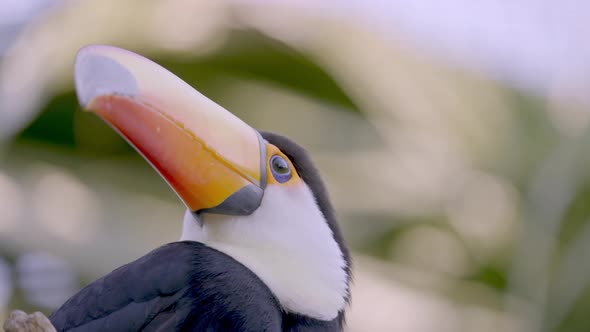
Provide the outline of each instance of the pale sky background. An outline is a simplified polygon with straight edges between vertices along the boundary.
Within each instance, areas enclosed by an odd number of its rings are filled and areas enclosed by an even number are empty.
[[[402,36],[415,45],[428,51],[433,55],[450,61],[455,65],[475,70],[518,87],[544,94],[554,89],[556,85],[567,85],[577,97],[590,101],[589,93],[581,90],[590,85],[590,8],[590,1],[578,0],[553,1],[547,0],[478,0],[447,0],[443,1],[421,0],[336,0],[325,1],[320,4],[313,0],[238,0],[246,2],[266,2],[283,3],[295,6],[308,6],[310,10],[325,11],[350,15],[361,15],[367,20],[377,25],[387,33],[398,38]]]
[[[433,1],[429,0],[328,0],[320,2],[315,0],[236,0],[234,1],[282,4],[300,7],[307,7],[311,10],[338,15],[357,15],[374,24],[383,31],[394,38],[403,38],[418,47],[427,50],[426,54],[449,61],[454,65],[468,68],[515,86],[542,94],[553,93],[556,88],[559,94],[566,87],[567,93],[590,103],[590,94],[585,91],[590,82],[590,1],[578,0],[551,1],[547,0],[482,0],[478,1],[462,0]],[[0,52],[7,48],[22,25],[46,8],[59,3],[64,0],[0,0]]]

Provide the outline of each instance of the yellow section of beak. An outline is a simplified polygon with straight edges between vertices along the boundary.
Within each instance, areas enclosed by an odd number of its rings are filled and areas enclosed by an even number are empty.
[[[208,211],[227,214],[250,214],[259,206],[265,184],[265,156],[264,145],[258,132],[233,115],[198,92],[170,72],[149,60],[128,51],[106,46],[90,46],[81,50],[76,61],[76,87],[79,99],[84,108],[94,112],[112,126],[138,150],[166,180],[188,207],[193,211]]]

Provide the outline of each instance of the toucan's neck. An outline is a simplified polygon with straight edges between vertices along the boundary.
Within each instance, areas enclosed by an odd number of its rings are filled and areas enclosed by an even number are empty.
[[[202,220],[196,215],[187,209],[184,216],[183,221],[182,233],[181,234],[180,241],[194,241],[198,242],[205,243],[207,238],[206,229],[203,225]]]
[[[185,216],[182,240],[192,240],[201,242],[229,255],[250,269],[270,288],[286,311],[322,320],[332,320],[344,309],[348,295],[348,279],[345,259],[323,215],[317,206],[310,190],[305,185],[287,190],[279,188],[267,187],[261,206],[250,216],[229,216],[208,214],[202,215],[202,225],[189,212]]]

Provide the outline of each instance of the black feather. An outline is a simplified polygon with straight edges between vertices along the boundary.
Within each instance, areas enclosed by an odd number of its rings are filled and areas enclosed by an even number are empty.
[[[184,241],[165,245],[97,280],[80,291],[49,317],[58,331],[243,331],[281,331],[282,315],[279,305],[270,291],[254,273],[232,258],[216,250],[196,242]]]

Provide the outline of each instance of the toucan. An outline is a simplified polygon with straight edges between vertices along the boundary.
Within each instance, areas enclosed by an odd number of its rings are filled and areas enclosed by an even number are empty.
[[[106,45],[91,45],[83,48],[77,54],[74,67],[76,92],[82,108],[99,116],[135,148],[167,182],[186,207],[180,240],[163,246],[91,283],[70,298],[48,318],[58,331],[341,331],[345,322],[345,313],[350,301],[351,262],[349,253],[338,225],[325,185],[305,149],[284,136],[256,130],[156,63],[129,51]]]

